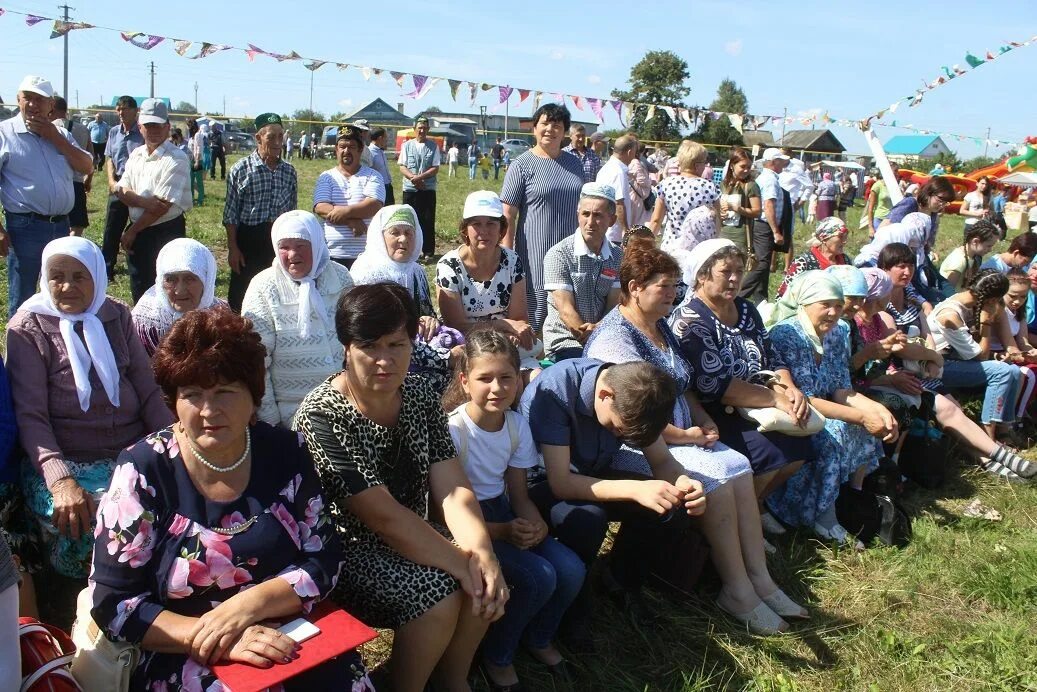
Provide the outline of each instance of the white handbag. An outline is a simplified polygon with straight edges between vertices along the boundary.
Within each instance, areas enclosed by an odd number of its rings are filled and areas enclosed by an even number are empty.
[[[802,437],[813,435],[821,431],[827,422],[825,417],[816,410],[813,406],[809,406],[810,412],[806,422],[802,426],[787,413],[779,408],[775,407],[736,407],[742,417],[757,424],[757,430],[762,433],[776,432],[791,436]],[[758,380],[762,378],[765,386],[780,385],[779,381],[773,372],[761,370],[754,379]]]
[[[110,641],[93,620],[90,611],[92,606],[89,589],[83,589],[77,598],[77,614],[71,634],[77,650],[70,667],[73,676],[85,692],[129,692],[130,680],[140,658],[140,648],[135,644]]]

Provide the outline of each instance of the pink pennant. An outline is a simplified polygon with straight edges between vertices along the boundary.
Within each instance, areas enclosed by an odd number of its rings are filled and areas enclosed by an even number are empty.
[[[416,99],[420,99],[426,95],[436,83],[438,79],[432,79],[423,75],[412,75],[413,89],[411,92],[404,94],[405,97]]]
[[[498,86],[499,98],[499,104],[505,103],[510,97],[513,92],[514,91],[512,87]]]
[[[40,22],[48,20],[48,18],[30,14],[26,16],[25,21],[26,25],[31,27]]]
[[[584,109],[584,98],[580,96],[576,96],[570,95],[570,97],[574,105],[578,110],[583,111]]]
[[[392,77],[399,87],[403,88],[403,81],[406,76],[406,73],[399,72],[393,71],[389,71]]]
[[[604,120],[603,115],[602,103],[601,99],[588,97],[586,100],[591,110],[597,118],[599,123],[603,123]]]
[[[531,90],[525,89],[518,89],[520,99],[519,103],[521,104],[523,102],[530,96]]]
[[[619,100],[610,100],[609,102],[610,104],[616,112],[618,117],[622,118],[622,114],[623,102]]]

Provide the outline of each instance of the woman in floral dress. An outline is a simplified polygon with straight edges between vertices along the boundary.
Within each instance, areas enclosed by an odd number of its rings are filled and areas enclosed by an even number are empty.
[[[224,688],[209,668],[217,662],[240,662],[266,668],[296,657],[296,643],[269,624],[288,621],[308,611],[335,586],[342,555],[325,510],[321,487],[299,435],[261,422],[249,424],[262,398],[264,349],[248,321],[224,309],[191,312],[176,323],[155,354],[156,377],[178,420],[121,453],[110,486],[100,502],[90,590],[93,619],[110,640],[138,643],[143,653],[129,685],[132,690],[221,692]],[[285,682],[284,689],[372,689],[358,655],[351,651]]]

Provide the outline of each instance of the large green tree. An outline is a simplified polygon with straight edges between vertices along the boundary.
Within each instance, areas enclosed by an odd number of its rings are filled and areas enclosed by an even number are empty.
[[[695,134],[697,139],[708,144],[729,145],[742,145],[744,141],[741,133],[730,124],[729,120],[725,117],[715,120],[707,116]],[[719,85],[716,97],[709,106],[709,111],[740,114],[745,115],[748,111],[748,102],[744,93],[733,80],[726,78]]]
[[[689,95],[691,90],[685,83],[690,77],[687,61],[670,51],[648,51],[642,59],[630,69],[629,89],[612,91],[612,97],[625,101],[686,108],[685,98]],[[661,109],[657,108],[652,120],[646,120],[649,110],[648,106],[638,106],[634,110],[629,127],[643,139],[661,141],[680,138],[680,123],[671,118]]]

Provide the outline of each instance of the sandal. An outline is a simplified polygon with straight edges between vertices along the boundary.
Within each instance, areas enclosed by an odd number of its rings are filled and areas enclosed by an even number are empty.
[[[783,618],[805,619],[809,619],[810,615],[806,608],[792,601],[780,588],[768,596],[761,597],[762,601],[777,614]]]
[[[763,636],[768,636],[783,633],[790,625],[762,601],[752,610],[742,613],[735,613],[725,608],[717,599],[716,606],[723,612],[746,626],[750,632]]]

